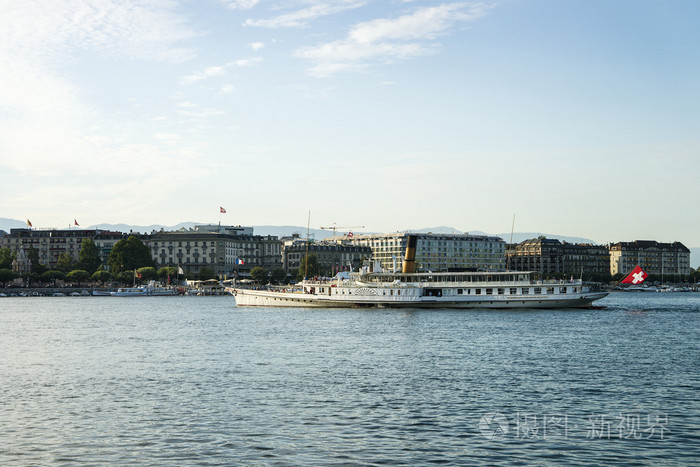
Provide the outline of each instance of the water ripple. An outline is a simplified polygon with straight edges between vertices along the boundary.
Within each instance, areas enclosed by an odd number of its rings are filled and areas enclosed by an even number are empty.
[[[0,303],[0,426],[0,465],[84,464],[191,465],[560,465],[565,464],[688,465],[700,458],[700,377],[698,373],[700,294],[614,294],[605,299],[606,310],[472,311],[265,309],[233,307],[230,298],[169,297],[122,300],[110,298],[4,298]]]

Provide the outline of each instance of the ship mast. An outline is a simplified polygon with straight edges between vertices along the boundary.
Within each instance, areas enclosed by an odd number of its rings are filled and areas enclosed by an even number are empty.
[[[307,237],[306,248],[305,263],[304,280],[308,279],[307,278],[309,257],[308,256],[309,252],[310,234],[310,209],[308,213],[307,228]]]
[[[511,249],[510,253],[510,255],[508,250],[506,252],[507,258],[506,271],[509,271],[509,268],[510,258],[513,253],[512,249],[513,245],[513,234],[514,230],[515,214],[513,216],[511,232],[510,241],[508,249]]]

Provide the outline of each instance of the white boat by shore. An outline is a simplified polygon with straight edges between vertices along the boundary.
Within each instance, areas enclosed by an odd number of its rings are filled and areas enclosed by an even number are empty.
[[[137,286],[139,287],[134,287],[120,288],[115,292],[110,293],[111,296],[124,297],[157,296],[169,296],[176,295],[175,288],[170,287]]]
[[[306,280],[295,286],[263,289],[231,288],[238,306],[315,307],[400,307],[433,308],[580,308],[591,307],[594,301],[606,297],[608,292],[591,292],[580,280],[562,281],[533,281],[531,272],[510,272],[416,273],[351,273],[348,278],[337,277],[329,280]]]

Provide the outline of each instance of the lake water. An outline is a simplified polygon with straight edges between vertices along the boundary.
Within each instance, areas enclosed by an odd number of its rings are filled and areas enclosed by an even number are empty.
[[[0,298],[0,465],[94,464],[183,465],[566,465],[571,464],[690,465],[700,460],[700,293],[615,293],[600,302],[606,309],[493,311],[236,308],[232,297],[164,297],[142,298],[90,297]]]

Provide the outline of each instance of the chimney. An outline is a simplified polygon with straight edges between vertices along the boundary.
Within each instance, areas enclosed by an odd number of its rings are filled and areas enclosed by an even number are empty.
[[[407,239],[407,244],[404,261],[403,262],[402,273],[406,274],[415,273],[415,260],[417,241],[417,237],[408,234]]]

